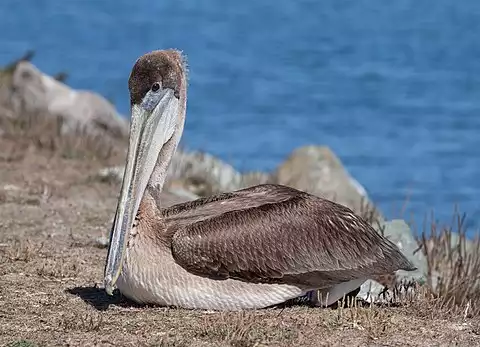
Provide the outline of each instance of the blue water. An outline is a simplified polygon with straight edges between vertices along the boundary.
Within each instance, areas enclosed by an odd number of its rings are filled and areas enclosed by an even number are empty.
[[[72,87],[96,90],[114,102],[121,112],[128,115],[127,79],[131,67],[138,56],[149,50],[173,47],[182,49],[189,56],[190,82],[187,120],[183,143],[188,148],[205,150],[228,161],[241,170],[273,170],[294,148],[307,144],[326,144],[336,152],[352,175],[360,181],[387,216],[396,218],[408,196],[407,218],[413,213],[419,223],[432,209],[441,221],[449,222],[456,202],[465,213],[470,227],[480,227],[480,1],[416,0],[338,0],[202,1],[172,0],[150,1],[102,0],[2,0],[0,7],[0,63],[6,63],[32,47],[38,52],[33,62],[49,74],[64,70],[70,72],[68,82]]]

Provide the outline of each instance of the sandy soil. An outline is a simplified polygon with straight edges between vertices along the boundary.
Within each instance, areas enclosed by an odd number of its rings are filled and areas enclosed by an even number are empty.
[[[139,307],[126,301],[119,295],[107,297],[101,285],[106,249],[97,247],[95,239],[107,235],[114,212],[119,185],[100,182],[89,177],[106,163],[78,158],[66,158],[37,150],[16,151],[14,143],[0,139],[0,345],[19,346],[283,346],[480,346],[480,319],[440,311],[428,300],[420,300],[395,307],[360,307],[340,309],[323,309],[298,306],[239,313],[209,313],[171,308]]]

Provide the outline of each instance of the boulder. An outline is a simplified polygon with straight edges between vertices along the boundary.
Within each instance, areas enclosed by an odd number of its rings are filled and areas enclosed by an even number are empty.
[[[273,178],[270,174],[262,172],[248,172],[241,175],[240,181],[238,186],[237,189],[241,189],[250,187],[263,184],[268,184],[275,183]]]
[[[407,300],[415,298],[417,286],[416,282],[407,281],[399,282],[393,287],[386,287],[374,280],[368,280],[362,284],[359,292],[356,297],[368,303],[387,304],[393,304],[402,302],[406,299]]]
[[[177,185],[182,185],[187,189],[200,196],[207,196],[222,192],[235,190],[240,186],[241,178],[241,174],[235,170],[232,166],[213,156],[207,153],[199,152],[188,152],[177,150],[170,165],[166,181],[167,186],[171,182],[176,182]]]
[[[9,92],[5,93],[5,85],[2,94],[8,94],[10,106],[18,116],[25,112],[33,114],[46,114],[53,117],[60,117],[62,121],[62,132],[83,131],[94,134],[107,134],[115,138],[122,138],[128,135],[129,123],[118,114],[114,106],[103,97],[93,92],[73,89],[52,77],[42,72],[28,61],[19,61],[14,68],[9,83]]]
[[[164,208],[170,207],[170,206],[198,199],[199,197],[189,192],[182,189],[167,189],[161,192],[158,197],[155,197],[160,204],[161,207]]]
[[[123,166],[116,166],[114,167],[109,167],[102,169],[97,173],[92,176],[93,179],[97,179],[102,182],[115,183],[122,183],[125,167]]]
[[[381,227],[384,236],[394,243],[411,262],[418,269],[415,271],[407,272],[402,270],[396,271],[397,279],[402,280],[413,280],[421,282],[425,281],[428,270],[427,260],[418,243],[416,240],[414,233],[404,220],[397,219],[384,223]]]
[[[384,221],[380,213],[369,200],[368,195],[364,187],[357,182],[346,170],[337,156],[333,153],[331,149],[325,146],[315,146],[311,145],[296,149],[277,169],[273,175],[275,179],[276,183],[289,186],[333,201],[337,202],[350,208],[358,214],[370,221]]]
[[[266,183],[274,183],[269,174],[261,172],[250,172],[242,174],[235,170],[232,166],[209,154],[200,152],[188,152],[177,150],[172,159],[168,172],[165,184],[165,189],[173,190],[180,189],[184,194],[188,194],[199,197],[209,196],[223,192],[232,191]],[[112,181],[121,182],[124,170],[123,166],[102,169],[97,175],[102,181]]]
[[[396,245],[418,270],[408,272],[403,270],[397,270],[392,278],[387,285],[385,278],[390,276],[378,276],[377,278],[367,280],[361,287],[357,297],[369,302],[387,302],[393,300],[394,296],[393,289],[395,286],[400,285],[400,289],[404,291],[403,295],[411,293],[414,288],[410,283],[416,283],[421,284],[425,283],[428,273],[428,267],[427,260],[423,252],[419,249],[419,245],[412,230],[404,220],[391,220],[380,225],[377,230]]]

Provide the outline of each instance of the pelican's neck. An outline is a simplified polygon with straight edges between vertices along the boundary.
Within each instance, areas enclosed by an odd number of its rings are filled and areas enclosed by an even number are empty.
[[[162,192],[168,170],[181,138],[184,128],[186,108],[186,87],[180,91],[180,105],[178,115],[178,121],[172,136],[163,146],[158,156],[156,164],[147,184],[147,189],[153,189],[159,193]],[[184,78],[183,85],[186,86],[186,81]]]
[[[147,189],[153,189],[157,191],[161,192],[163,188],[167,174],[168,169],[170,165],[174,154],[177,148],[180,139],[183,128],[182,125],[182,129],[177,129],[173,135],[165,144],[162,148],[160,152],[155,166],[151,176],[147,184]]]

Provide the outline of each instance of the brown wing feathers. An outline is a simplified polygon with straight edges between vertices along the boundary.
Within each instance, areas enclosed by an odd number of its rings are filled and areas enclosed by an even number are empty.
[[[276,203],[271,202],[252,207],[243,208],[239,206],[232,210],[215,214],[208,218],[189,224],[184,224],[174,232],[172,243],[172,252],[175,259],[181,266],[196,274],[221,279],[230,277],[249,281],[272,282],[289,282],[344,281],[357,278],[363,274],[367,276],[392,272],[398,269],[410,270],[414,268],[395,246],[377,233],[366,222],[354,215],[352,211],[345,207],[292,189],[296,193]],[[242,194],[248,193],[245,189]]]

